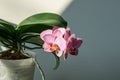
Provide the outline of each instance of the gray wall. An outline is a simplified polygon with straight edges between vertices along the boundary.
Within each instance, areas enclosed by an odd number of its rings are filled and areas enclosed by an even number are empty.
[[[54,58],[50,53],[46,53],[40,50],[36,51],[38,56],[37,56],[40,64],[42,65],[43,69],[45,72],[47,80],[120,80],[120,41],[120,35],[119,37],[120,31],[120,0],[74,0],[73,2],[67,10],[63,13],[63,17],[67,20],[72,31],[74,33],[79,37],[82,37],[84,41],[84,42],[80,49],[79,50],[79,55],[75,57],[70,55],[66,61],[63,60],[63,56],[61,59],[61,64],[57,71],[52,70],[52,68],[54,65]],[[35,80],[39,80],[41,78],[38,72],[39,71],[36,71],[35,76]]]

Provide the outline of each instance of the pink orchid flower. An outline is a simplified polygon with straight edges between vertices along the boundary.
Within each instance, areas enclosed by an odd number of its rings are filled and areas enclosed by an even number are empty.
[[[78,38],[74,35],[76,34],[71,34],[70,29],[71,28],[67,28],[65,33],[64,38],[66,41],[66,49],[64,51],[64,59],[67,59],[68,53],[72,54],[70,55],[78,55],[78,49],[81,45],[83,41],[82,40],[81,38]]]
[[[40,35],[41,38],[44,42],[43,46],[44,50],[44,51],[51,52],[55,51],[57,56],[60,57],[61,56],[63,51],[65,50],[66,46],[66,42],[64,38],[63,39],[64,32],[65,34],[65,29],[63,28],[58,28],[51,30],[47,30],[43,31]]]

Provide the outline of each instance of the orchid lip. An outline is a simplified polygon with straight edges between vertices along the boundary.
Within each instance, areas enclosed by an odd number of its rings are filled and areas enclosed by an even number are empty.
[[[55,51],[59,50],[59,47],[55,44],[50,44],[50,49],[51,51]]]

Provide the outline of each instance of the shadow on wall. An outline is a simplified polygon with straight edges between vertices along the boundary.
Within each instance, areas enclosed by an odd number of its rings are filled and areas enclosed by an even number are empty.
[[[77,80],[120,80],[120,75],[119,77],[120,71],[120,29],[120,9],[119,11],[120,5],[120,0],[74,0],[74,1],[67,9],[63,14],[63,15],[68,22],[71,29],[76,35],[82,38],[83,38],[83,44],[79,50],[79,55],[73,60],[68,59],[71,63],[73,62],[77,62],[73,65],[67,67],[69,68],[77,66],[78,67],[70,71],[72,72],[67,74],[68,75],[73,74],[72,77],[70,75],[68,80],[74,80],[73,77],[77,78]],[[78,63],[77,63],[78,61],[80,62]],[[64,76],[64,71],[63,74]],[[76,73],[74,74],[71,73]]]

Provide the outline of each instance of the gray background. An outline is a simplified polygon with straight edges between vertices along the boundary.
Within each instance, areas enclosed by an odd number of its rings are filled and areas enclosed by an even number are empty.
[[[45,73],[46,77],[47,80],[120,80],[120,35],[120,0],[74,0],[73,2],[68,9],[64,12],[62,16],[67,20],[72,32],[76,34],[78,37],[82,37],[84,41],[84,42],[80,49],[79,50],[79,55],[75,57],[70,55],[66,61],[63,60],[63,57],[61,57],[61,62],[60,66],[57,71],[52,70],[52,69],[54,65],[55,61],[54,57],[50,53],[46,53],[42,50],[35,51],[37,52],[37,58],[42,66]],[[35,76],[35,80],[40,80],[41,76],[40,76],[38,71],[36,69]]]

